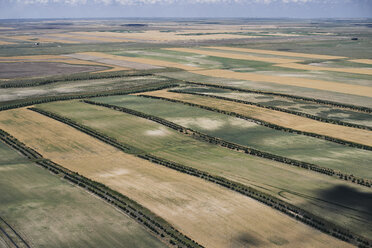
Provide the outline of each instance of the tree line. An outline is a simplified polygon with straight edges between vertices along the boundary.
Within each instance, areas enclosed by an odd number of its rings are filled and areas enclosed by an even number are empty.
[[[177,103],[181,103],[187,105],[200,108],[219,113],[236,117],[253,122],[260,125],[268,127],[273,129],[282,131],[286,132],[299,134],[326,140],[329,141],[347,146],[353,147],[366,150],[372,151],[372,146],[357,143],[336,138],[324,135],[316,134],[318,133],[307,132],[290,128],[284,127],[255,118],[249,117],[235,112],[227,111],[198,104],[187,102],[180,100],[173,99],[162,97],[147,95],[140,95],[138,96],[149,98],[164,100]]]
[[[214,98],[233,102],[242,103],[244,104],[257,106],[259,107],[268,109],[287,113],[319,121],[338,125],[345,126],[367,130],[372,131],[372,127],[362,125],[353,123],[346,122],[339,120],[331,119],[313,115],[310,114],[297,111],[281,108],[273,106],[269,106],[253,102],[237,99],[230,98],[214,95],[204,94],[193,92],[188,92],[180,90],[168,90],[171,92],[183,94],[187,94]]]
[[[279,96],[284,98],[300,100],[321,104],[342,108],[359,111],[367,113],[372,113],[372,108],[371,108],[349,104],[341,103],[332,101],[313,98],[306,97],[287,94],[281,93],[272,92],[257,90],[248,89],[244,89],[228,86],[219,85],[204,83],[185,81],[185,83],[190,84],[210,87],[215,88],[227,89],[228,90],[242,92],[258,94],[262,95],[266,95]]]

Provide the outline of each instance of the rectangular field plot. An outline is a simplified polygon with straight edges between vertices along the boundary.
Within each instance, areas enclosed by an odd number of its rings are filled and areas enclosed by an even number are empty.
[[[137,222],[85,191],[72,185],[35,164],[24,160],[25,158],[1,142],[0,147],[0,217],[16,230],[31,247],[118,247],[122,246],[133,247],[167,247],[140,226]]]
[[[327,247],[331,244],[338,247],[351,247],[349,245],[298,222],[287,216],[252,199],[203,180],[156,165],[128,154],[123,153],[62,123],[25,109],[5,111],[0,114],[0,127],[49,158],[57,162],[63,166],[87,177],[102,183],[113,189],[126,195],[165,219],[185,234],[205,246],[212,247],[226,247],[230,245],[239,247],[253,244],[265,247],[283,244],[289,247],[299,247],[306,241],[306,246]],[[85,117],[93,112],[87,110]],[[111,123],[117,123],[114,117]],[[14,122],[7,121],[10,117]]]
[[[120,141],[137,147],[157,156],[221,176],[264,191],[281,199],[302,207],[313,213],[318,214],[341,225],[346,223],[350,229],[367,235],[369,231],[365,232],[363,226],[369,225],[365,213],[368,203],[367,198],[357,202],[349,201],[342,197],[330,199],[329,195],[343,187],[363,198],[369,196],[370,190],[359,186],[355,186],[337,179],[269,160],[251,156],[207,143],[199,141],[154,122],[139,117],[97,106],[75,102],[61,102],[39,105],[38,107],[61,115],[93,128]],[[161,114],[155,111],[156,105],[158,110],[163,109],[163,114],[175,119],[176,112],[201,118],[205,116],[206,121],[212,123],[217,119],[213,112],[208,113],[204,111],[172,103],[165,106],[163,101],[151,101],[133,96],[111,97],[98,99],[129,107],[140,106],[138,110],[148,109],[153,114]],[[359,205],[360,202],[366,202],[367,205]],[[340,212],[344,213],[342,217],[338,216]],[[226,120],[220,117],[219,122]],[[236,124],[243,124],[239,120]]]
[[[179,89],[184,92],[203,94],[211,96],[217,96],[256,103],[264,106],[281,108],[287,110],[291,110],[316,116],[331,119],[372,127],[372,115],[367,113],[345,109],[343,108],[331,107],[327,105],[318,103],[313,103],[297,99],[292,99],[280,96],[234,91],[226,89],[210,87],[187,87]]]

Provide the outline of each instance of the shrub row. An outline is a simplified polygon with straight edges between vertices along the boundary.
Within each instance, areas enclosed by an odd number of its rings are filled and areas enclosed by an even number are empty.
[[[361,236],[356,235],[347,230],[312,214],[291,204],[285,202],[275,197],[252,188],[218,176],[211,175],[208,173],[186,166],[151,155],[144,152],[140,152],[135,155],[140,158],[145,159],[157,164],[194,176],[207,180],[250,197],[257,200],[286,214],[291,217],[295,218],[300,221],[328,234],[332,235],[340,239],[351,243],[360,245],[362,240],[362,242],[369,243],[370,241]],[[85,128],[85,126],[78,124],[73,121],[55,114],[48,112],[48,116],[52,118],[56,117],[65,119],[62,122],[73,127],[79,126],[80,130]],[[128,146],[116,141],[115,148],[123,145],[126,147]],[[103,134],[99,134],[106,137],[101,139],[103,141],[112,139]],[[173,125],[176,127],[179,125],[175,124]],[[92,101],[87,101],[85,102],[89,103]]]
[[[156,116],[150,115],[137,111],[123,107],[102,103],[96,102],[89,100],[84,100],[83,102],[90,104],[101,106],[130,114],[153,121],[180,132],[186,134],[190,135],[194,138],[213,144],[219,145],[233,150],[242,151],[248,154],[272,160],[294,166],[302,168],[307,169],[327,175],[332,176],[368,187],[372,187],[372,182],[367,179],[355,177],[355,176],[338,171],[332,169],[301,161],[292,159],[262,151],[249,147],[226,141],[194,130],[189,128],[186,128],[177,124]]]
[[[181,233],[170,225],[164,220],[139,204],[132,200],[100,183],[91,180],[79,174],[61,166],[47,159],[45,159],[39,154],[36,163],[41,166],[71,182],[85,189],[98,196],[112,205],[120,209],[138,222],[143,225],[160,239],[167,242],[175,247],[202,247],[202,246]],[[7,144],[12,143],[11,147],[19,151],[28,151],[28,154],[38,154],[38,153],[4,131],[0,129],[0,140],[7,140]]]
[[[301,112],[296,111],[272,106],[268,106],[261,104],[253,102],[242,100],[229,98],[220,96],[204,94],[193,92],[187,92],[180,90],[168,90],[171,92],[177,93],[194,95],[219,99],[229,101],[240,103],[257,106],[263,108],[274,110],[291,114],[319,121],[338,125],[351,127],[355,128],[364,129],[372,131],[372,127],[341,121],[317,116]]]
[[[306,97],[287,94],[281,93],[271,92],[256,90],[251,90],[238,88],[234,87],[218,85],[205,83],[192,82],[186,81],[186,83],[190,84],[210,87],[217,88],[226,89],[234,91],[242,92],[259,94],[264,95],[268,95],[279,96],[285,98],[300,100],[321,104],[342,108],[354,110],[368,113],[372,113],[372,108],[371,108],[349,104],[347,104],[331,101],[319,99]]]
[[[284,127],[258,119],[245,116],[238,113],[223,110],[193,103],[167,98],[155,96],[145,95],[138,95],[143,97],[164,100],[179,103],[208,110],[236,117],[253,122],[257,124],[261,125],[277,130],[304,135],[321,139],[344,145],[361,149],[368,150],[372,151],[372,147],[370,146],[361,144],[332,137],[315,133],[307,132],[302,131]]]
[[[36,98],[28,100],[10,102],[4,105],[0,106],[0,111],[17,108],[28,106],[36,104],[46,103],[56,101],[62,101],[67,100],[80,99],[92,97],[96,97],[116,95],[124,95],[134,93],[138,93],[148,91],[153,91],[173,87],[178,86],[177,81],[167,81],[169,82],[152,83],[125,89],[118,90],[102,91],[93,93],[73,94],[57,96],[53,96]]]

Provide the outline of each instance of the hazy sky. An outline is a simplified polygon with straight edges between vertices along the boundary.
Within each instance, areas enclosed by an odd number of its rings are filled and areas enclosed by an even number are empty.
[[[0,19],[15,18],[72,18],[95,17],[281,17],[304,18],[355,18],[372,17],[372,0],[0,0]]]

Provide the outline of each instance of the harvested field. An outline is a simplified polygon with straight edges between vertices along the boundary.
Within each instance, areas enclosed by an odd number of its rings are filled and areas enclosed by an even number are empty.
[[[162,90],[160,91],[141,93],[142,95],[146,95],[162,97],[179,100],[196,104],[198,104],[244,115],[250,117],[258,119],[284,127],[290,128],[301,131],[315,133],[361,144],[372,146],[372,132],[370,131],[353,128],[326,123],[321,122],[306,118],[282,112],[234,102],[223,100],[205,97],[169,92],[166,90]]]
[[[46,60],[61,59],[65,59],[65,57],[58,55],[30,55],[28,56],[14,56],[4,57],[0,57],[0,60],[13,60],[17,61],[18,60],[22,61],[27,60]]]
[[[33,36],[8,36],[5,38],[18,40],[22,41],[33,42],[58,43],[63,43],[70,44],[79,43],[76,41],[66,40],[55,38],[57,39],[52,38],[48,38]]]
[[[119,247],[124,245],[130,247],[166,247],[161,242],[141,227],[138,223],[82,189],[74,186],[35,164],[29,162],[22,156],[0,142],[0,154],[7,154],[0,157],[0,207],[1,217],[19,233],[31,247],[65,247],[100,246]]]
[[[282,63],[289,63],[300,62],[301,60],[292,59],[278,58],[272,57],[274,58],[254,56],[252,55],[237,54],[226,52],[220,52],[204,50],[199,49],[181,48],[165,48],[165,50],[184,52],[200,54],[210,56],[220,57],[233,59],[248,60],[264,62],[271,63],[279,64]]]
[[[254,81],[255,82],[265,82],[283,85],[295,86],[326,91],[348,94],[356,95],[361,96],[372,97],[372,87],[356,85],[350,85],[350,84],[327,81],[318,80],[303,78],[299,78],[283,76],[277,76],[265,75],[254,73],[247,73],[235,72],[227,70],[222,70],[216,69],[214,70],[205,70],[193,71],[195,73],[206,76],[226,78],[233,79]]]
[[[316,66],[300,64],[292,63],[286,64],[282,63],[284,64],[278,64],[274,66],[276,66],[286,68],[303,70],[316,71],[327,71],[342,72],[359,74],[372,75],[372,68],[368,69],[369,68],[342,68],[324,67]]]
[[[0,45],[4,45],[17,44],[12,42],[3,41],[0,40]]]
[[[0,63],[0,78],[10,79],[14,78],[35,77],[45,76],[60,75],[85,72],[101,71],[105,69],[105,67],[97,66],[70,65],[65,63],[45,62],[18,62],[16,63]]]
[[[351,184],[328,176],[275,162],[271,160],[248,155],[194,139],[154,122],[121,112],[114,111],[109,109],[77,102],[57,102],[39,105],[38,107],[67,117],[95,129],[120,141],[137,147],[157,156],[221,176],[225,177],[273,195],[287,202],[292,203],[342,226],[346,223],[349,229],[368,237],[371,233],[372,228],[364,228],[367,225],[372,227],[372,222],[368,221],[371,216],[364,214],[368,207],[368,195],[369,189]],[[131,96],[120,97],[95,98],[108,101],[116,99],[130,99],[122,104],[131,106],[136,105],[149,110],[153,114],[157,114],[154,109],[161,109],[175,120],[178,115],[172,115],[171,111],[185,114],[186,117],[192,115],[196,118],[202,116],[208,120],[214,113],[205,115],[205,110],[195,111],[190,107],[180,107],[181,104],[167,103],[171,106],[167,108],[161,108],[164,101],[153,101],[145,105],[140,103],[143,98]],[[341,184],[356,195],[350,198],[338,197],[330,198],[328,192],[332,192],[338,189]],[[362,163],[366,168],[368,173],[368,164]],[[363,199],[353,201],[349,199],[359,199]],[[220,122],[225,119],[216,119]]]
[[[74,58],[82,60],[86,60],[91,61],[102,63],[108,65],[118,66],[124,68],[128,68],[140,70],[153,69],[159,69],[163,67],[154,66],[149,64],[135,62],[135,61],[124,60],[121,56],[117,56],[101,53],[89,52],[91,53],[85,53],[73,54],[65,55],[65,56]]]
[[[273,247],[279,242],[289,247],[327,247],[331,245],[339,247],[351,247],[351,245],[344,243],[294,220],[256,201],[249,198],[194,177],[152,164],[151,163],[123,153],[67,126],[33,112],[23,109],[0,112],[0,127],[11,133],[30,146],[56,162],[87,177],[105,184],[115,190],[121,192],[164,218],[185,234],[203,245],[211,247],[225,247],[230,245],[239,246],[253,245],[265,247]],[[35,130],[43,129],[40,133]],[[23,120],[22,123],[16,120]]]
[[[51,34],[51,36],[59,37],[64,38],[71,38],[77,41],[81,41],[83,43],[89,41],[94,41],[98,43],[101,42],[125,42],[125,40],[112,38],[97,37],[96,35],[95,37],[84,35],[74,35],[70,33],[69,34],[63,33],[59,33],[61,34]]]
[[[223,50],[230,51],[245,52],[250,53],[254,53],[272,55],[276,56],[274,55],[293,57],[299,57],[313,59],[322,59],[326,60],[339,59],[343,59],[346,57],[338,56],[322,55],[316,54],[312,54],[300,53],[292,52],[274,51],[270,50],[252,49],[247,48],[227,47],[220,47],[208,46],[210,47],[205,47],[207,48]]]
[[[349,60],[349,61],[357,63],[369,64],[372,65],[372,59],[355,59],[353,60]]]

